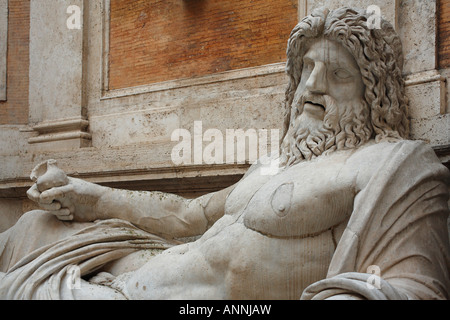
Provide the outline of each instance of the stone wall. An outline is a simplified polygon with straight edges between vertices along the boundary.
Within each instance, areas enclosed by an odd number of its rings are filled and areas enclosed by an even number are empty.
[[[253,64],[221,69],[211,73],[211,68],[194,77],[169,72],[163,82],[154,82],[145,72],[135,78],[132,69],[123,75],[125,82],[121,84],[118,78],[110,88],[111,77],[121,77],[114,64],[111,42],[116,46],[110,32],[115,27],[111,25],[112,6],[125,1],[111,0],[49,0],[31,1],[9,0],[9,30],[17,21],[13,10],[16,3],[23,2],[21,8],[29,14],[29,40],[16,47],[18,51],[28,50],[29,72],[21,77],[21,84],[25,86],[20,97],[29,101],[11,114],[7,105],[13,102],[13,81],[8,82],[8,101],[0,106],[0,231],[11,225],[21,213],[34,207],[26,198],[25,193],[31,183],[29,175],[34,166],[41,161],[52,158],[70,175],[97,183],[122,188],[174,192],[190,197],[219,189],[234,183],[248,169],[249,163],[219,164],[195,164],[175,166],[171,160],[171,152],[177,142],[171,141],[171,133],[180,127],[193,133],[195,121],[202,121],[203,129],[216,128],[225,134],[226,129],[280,129],[284,94],[287,81],[284,71],[284,64],[276,54],[268,60],[257,58]],[[438,33],[438,2],[429,0],[383,0],[355,1],[343,2],[365,7],[372,3],[378,5],[382,12],[396,27],[402,38],[406,57],[405,76],[411,108],[413,138],[427,141],[436,151],[445,164],[450,161],[448,83],[450,71],[445,64],[438,64],[439,43],[447,39],[444,32]],[[297,5],[298,12],[285,10],[290,20],[302,17],[324,1],[298,0]],[[8,54],[15,53],[13,38],[20,35],[18,30],[8,41]],[[277,55],[280,51],[278,35],[271,34],[266,43],[274,41]],[[8,76],[20,75],[12,62],[8,67]],[[75,21],[77,11],[67,11],[71,5],[79,9],[80,26]],[[331,7],[339,6],[343,1],[325,1]],[[138,10],[133,14],[137,24],[142,12]],[[27,60],[25,56],[21,71],[26,70]]]

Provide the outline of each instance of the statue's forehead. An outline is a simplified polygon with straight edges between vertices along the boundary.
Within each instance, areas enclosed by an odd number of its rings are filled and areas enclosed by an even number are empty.
[[[359,71],[358,65],[355,59],[345,47],[341,44],[339,42],[324,38],[320,38],[313,42],[311,44],[305,54],[303,59],[310,59],[316,61],[320,61],[329,64],[337,65],[344,68],[354,69]]]

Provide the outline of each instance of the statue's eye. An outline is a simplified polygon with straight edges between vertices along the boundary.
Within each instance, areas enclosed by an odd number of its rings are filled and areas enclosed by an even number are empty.
[[[334,75],[339,79],[345,80],[343,79],[349,79],[351,76],[351,74],[347,71],[344,69],[338,69],[334,71]]]

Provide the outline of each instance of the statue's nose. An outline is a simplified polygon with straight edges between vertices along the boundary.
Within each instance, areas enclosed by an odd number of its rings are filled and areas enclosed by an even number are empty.
[[[306,86],[306,87],[310,92],[318,94],[325,94],[327,90],[326,65],[322,62],[316,62],[314,68],[307,81]]]

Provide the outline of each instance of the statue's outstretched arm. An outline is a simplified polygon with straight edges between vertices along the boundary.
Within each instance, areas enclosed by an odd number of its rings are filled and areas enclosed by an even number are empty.
[[[225,189],[214,193],[212,193],[193,199],[187,199],[177,195],[155,191],[147,192],[142,192],[105,188],[95,206],[95,209],[102,218],[117,218],[129,221],[142,229],[155,234],[161,235],[167,238],[176,238],[196,236],[202,234],[216,221],[224,215],[225,199],[233,187]]]
[[[224,214],[224,205],[226,197],[233,187],[194,199],[186,199],[177,195],[159,192],[143,192],[115,189],[102,186],[79,179],[66,176],[64,172],[56,166],[56,162],[51,160],[37,166],[33,171],[31,177],[36,183],[26,192],[29,198],[39,204],[42,209],[50,211],[61,220],[68,221],[91,222],[91,221],[117,218],[128,221],[149,232],[171,238],[196,236],[202,234],[218,219]]]

